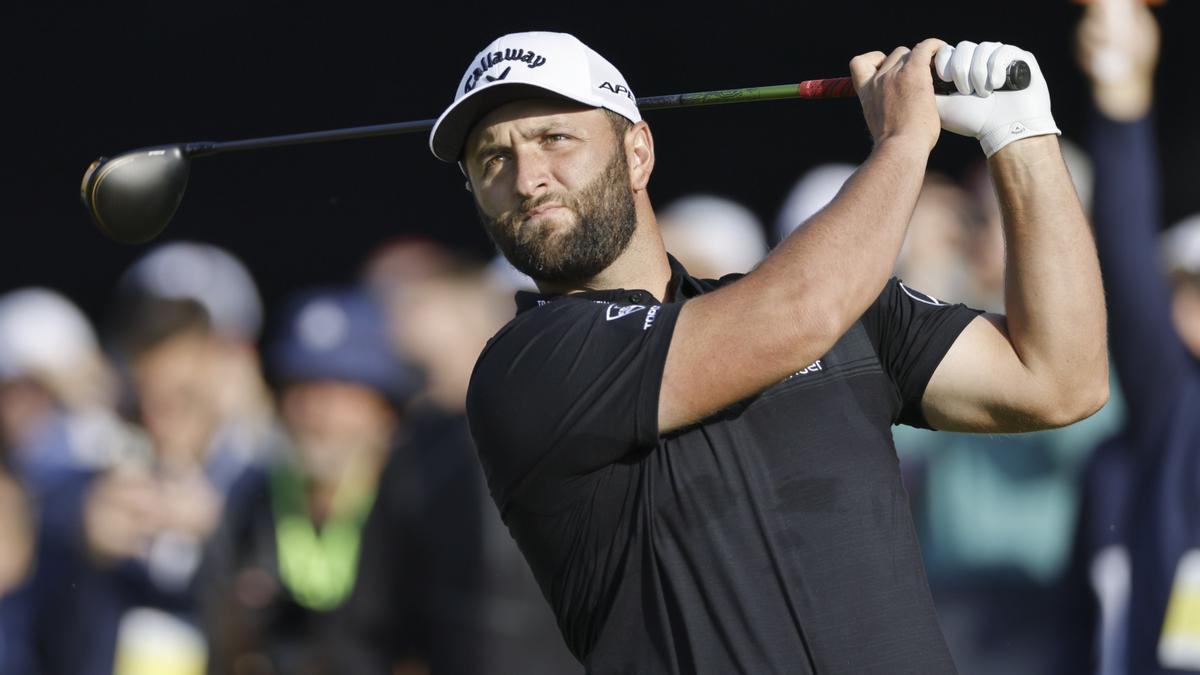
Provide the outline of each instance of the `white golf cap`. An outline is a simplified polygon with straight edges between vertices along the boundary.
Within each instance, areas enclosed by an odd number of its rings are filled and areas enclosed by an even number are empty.
[[[79,367],[99,354],[100,348],[95,333],[86,317],[73,303],[59,293],[45,288],[31,287],[13,291],[0,296],[0,379],[51,375],[57,372],[68,372]]]
[[[493,109],[513,100],[546,97],[565,98],[585,105],[607,109],[636,123],[641,120],[635,97],[624,78],[612,64],[572,35],[552,32],[525,32],[504,35],[483,49],[468,67],[456,91],[455,100],[436,121],[430,136],[430,147],[435,156],[446,162],[458,162],[467,136],[476,122]]]
[[[263,312],[262,301],[256,285],[246,266],[232,254],[219,247],[206,243],[177,241],[156,247],[132,265],[123,275],[118,287],[123,291],[152,297],[174,299],[192,299],[203,305],[217,332],[227,337],[254,342],[259,335]]]

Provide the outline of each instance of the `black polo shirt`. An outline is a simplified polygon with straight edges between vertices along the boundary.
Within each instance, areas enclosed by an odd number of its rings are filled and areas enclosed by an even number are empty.
[[[672,302],[662,303],[644,290],[606,290],[563,296],[518,295],[519,314],[490,341],[476,365],[468,396],[470,425],[494,500],[551,604],[569,649],[595,674],[740,673],[935,674],[955,670],[935,615],[889,428],[896,423],[927,427],[919,404],[929,377],[963,328],[978,314],[972,309],[938,303],[892,279],[862,318],[820,359],[782,382],[691,427],[660,436],[657,427],[658,399],[664,363],[679,313],[685,301],[734,280],[694,280],[672,259]]]

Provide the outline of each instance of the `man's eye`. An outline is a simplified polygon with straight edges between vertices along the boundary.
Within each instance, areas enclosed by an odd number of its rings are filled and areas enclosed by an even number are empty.
[[[484,169],[491,170],[499,167],[504,161],[506,157],[502,154],[495,154],[486,158],[483,165]]]
[[[554,133],[545,135],[545,140],[548,142],[559,142],[567,140],[570,138],[567,134],[557,133]]]

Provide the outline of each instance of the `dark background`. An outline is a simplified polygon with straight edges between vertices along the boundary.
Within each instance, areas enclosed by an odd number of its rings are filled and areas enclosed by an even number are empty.
[[[607,2],[576,5],[535,0],[380,4],[271,0],[217,0],[183,3],[148,1],[122,4],[8,3],[0,13],[5,78],[0,88],[6,120],[0,291],[32,283],[60,289],[98,319],[121,270],[147,249],[110,242],[92,227],[78,198],[80,178],[92,158],[144,146],[183,141],[221,140],[434,117],[447,105],[470,57],[497,35],[514,30],[543,29],[572,31],[621,69],[638,96],[793,82],[846,74],[848,60],[857,53],[915,43],[925,36],[1009,42],[1035,52],[1050,83],[1056,119],[1068,137],[1081,137],[1087,91],[1072,59],[1071,36],[1080,8],[1067,2],[724,3],[663,5]],[[483,257],[490,252],[456,168],[434,160],[422,135],[233,154],[196,160],[182,207],[160,240],[199,239],[230,248],[252,268],[270,305],[291,289],[313,283],[350,281],[365,254],[377,243],[407,233],[429,235]],[[869,150],[869,138],[855,100],[759,103],[646,113],[658,145],[658,165],[650,191],[659,206],[690,191],[712,191],[745,202],[769,225],[788,188],[805,169],[827,160],[860,161]],[[1200,1],[1174,0],[1157,11],[1165,33],[1159,92],[1168,222],[1200,209],[1200,130],[1196,129],[1200,59],[1194,50]],[[975,141],[945,134],[930,163],[952,174],[982,156]]]

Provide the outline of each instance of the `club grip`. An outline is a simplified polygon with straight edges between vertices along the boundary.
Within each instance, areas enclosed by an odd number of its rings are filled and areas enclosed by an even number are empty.
[[[834,78],[802,81],[797,86],[797,93],[800,98],[817,99],[854,97],[856,93],[850,77]],[[1030,85],[1032,77],[1029,65],[1024,61],[1018,60],[1010,63],[1006,70],[1006,80],[998,90],[1003,91],[1014,91],[1026,89]],[[945,82],[934,72],[933,76],[934,90],[936,94],[943,95],[957,94],[957,89],[953,82]]]
[[[1017,60],[1010,63],[1006,70],[1006,78],[1004,84],[996,91],[1011,91],[1024,90],[1030,85],[1032,74],[1027,62],[1021,60]],[[934,71],[933,78],[935,94],[944,95],[957,94],[958,90],[954,83],[943,81]]]

